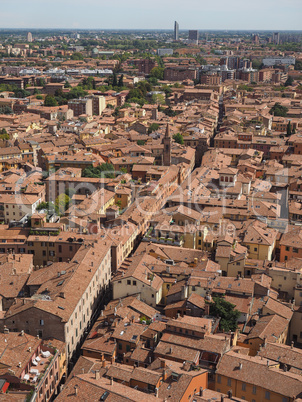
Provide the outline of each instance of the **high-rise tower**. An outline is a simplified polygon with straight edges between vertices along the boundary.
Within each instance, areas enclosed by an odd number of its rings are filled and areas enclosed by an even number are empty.
[[[174,40],[177,41],[179,40],[179,25],[177,21],[175,21],[174,26]]]
[[[32,34],[33,33],[29,32],[27,34],[27,42],[33,42],[33,39]]]

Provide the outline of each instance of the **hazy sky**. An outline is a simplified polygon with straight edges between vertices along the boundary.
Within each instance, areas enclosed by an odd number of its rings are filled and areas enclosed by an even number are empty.
[[[0,28],[32,28],[111,29],[173,29],[174,20],[179,21],[180,29],[224,29],[269,30],[302,30],[302,0],[205,0],[153,0],[149,1],[139,0],[56,0],[47,1],[39,0],[0,0]]]

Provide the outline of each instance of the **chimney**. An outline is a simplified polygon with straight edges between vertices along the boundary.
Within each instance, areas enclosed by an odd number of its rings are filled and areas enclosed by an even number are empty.
[[[110,380],[110,384],[112,387],[113,383],[113,378],[111,376]]]
[[[210,315],[210,304],[206,303],[205,306],[205,315],[208,315],[206,316]]]
[[[99,370],[95,370],[95,380],[99,380],[100,378],[100,371]]]
[[[163,372],[163,381],[166,381],[168,377],[168,374],[166,369],[164,369]]]
[[[232,390],[229,390],[227,394],[229,399],[231,399],[233,395],[232,394]]]
[[[242,363],[240,363],[239,366],[239,370],[242,370]]]
[[[78,393],[78,387],[76,384],[74,387],[74,393],[76,397]]]
[[[158,391],[159,391],[157,387],[155,389],[155,397],[158,398]]]
[[[294,341],[291,341],[291,349],[293,349],[294,345]]]
[[[200,387],[199,394],[199,396],[203,396],[203,387]]]
[[[161,368],[166,368],[166,361],[165,360],[161,360]]]
[[[4,328],[4,334],[8,334],[9,332],[9,327],[8,329],[5,325]]]
[[[21,334],[19,335],[24,336],[24,330],[21,330]]]
[[[221,402],[224,402],[224,396],[222,394],[221,398]]]

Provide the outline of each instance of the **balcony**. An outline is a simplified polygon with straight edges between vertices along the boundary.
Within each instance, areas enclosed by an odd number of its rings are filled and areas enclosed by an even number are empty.
[[[28,370],[23,376],[22,380],[28,384],[33,385],[37,385],[41,380],[50,367],[52,361],[56,353],[54,349],[51,353],[49,349],[50,348],[43,350],[43,347],[32,361],[29,363]]]
[[[156,237],[152,234],[153,235],[145,235],[142,240],[146,242],[150,242],[158,244],[162,244],[174,246],[183,247],[184,243],[184,240],[182,235],[179,239],[168,238],[162,237]]]

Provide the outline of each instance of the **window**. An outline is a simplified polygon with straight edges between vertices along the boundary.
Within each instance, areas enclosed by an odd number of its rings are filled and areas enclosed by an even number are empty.
[[[228,386],[231,386],[231,380],[232,379],[228,378],[227,383]]]
[[[256,248],[255,246],[254,251],[257,251],[257,247]]]
[[[257,390],[257,388],[254,384],[253,387],[252,393],[255,395]]]
[[[290,247],[286,246],[285,249],[286,251],[290,251]]]
[[[219,375],[217,375],[217,383],[221,384],[221,376]]]
[[[133,286],[136,286],[137,282],[136,280],[133,280]]]
[[[120,342],[118,345],[119,350],[122,350],[122,344]]]
[[[282,402],[288,402],[288,398],[287,397],[283,397],[282,400]]]
[[[242,391],[246,391],[246,383],[242,383]]]
[[[40,320],[40,325],[43,326],[44,324],[44,320]]]
[[[294,247],[293,250],[294,253],[298,253],[298,249]]]
[[[131,285],[131,280],[127,280],[127,285]]]
[[[270,400],[270,392],[269,391],[265,391],[265,398],[266,400]]]

